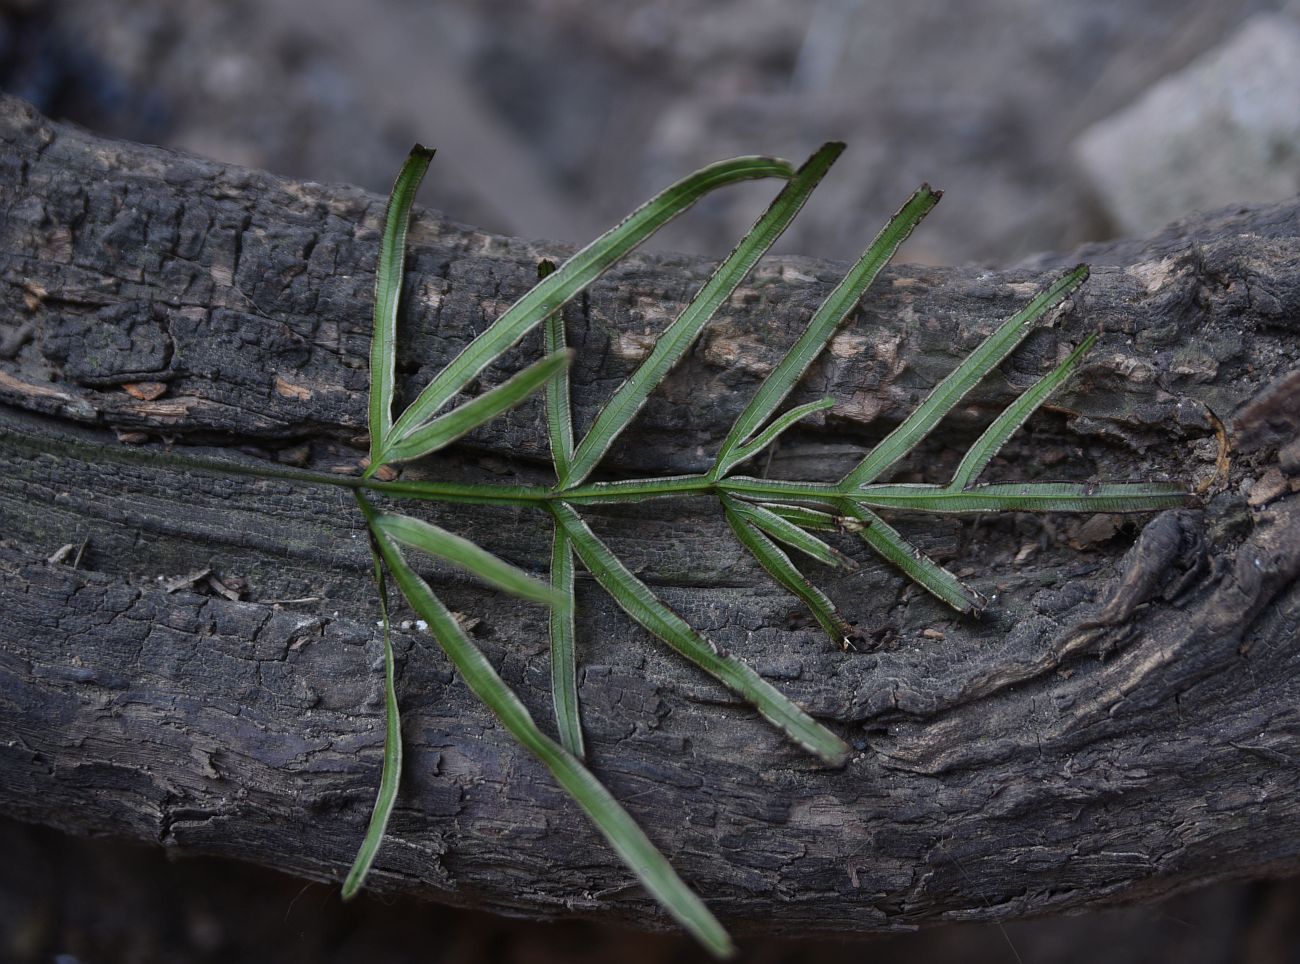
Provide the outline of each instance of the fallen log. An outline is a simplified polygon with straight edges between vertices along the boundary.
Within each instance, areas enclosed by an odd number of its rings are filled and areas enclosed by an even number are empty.
[[[990,417],[1092,330],[1103,338],[1073,383],[1025,428],[990,471],[1008,478],[1186,479],[1204,505],[1145,518],[1005,515],[972,521],[903,517],[900,528],[996,602],[983,620],[961,619],[861,552],[862,570],[822,582],[859,629],[856,651],[833,648],[730,537],[714,506],[671,499],[599,514],[596,526],[633,569],[682,614],[851,741],[859,752],[842,771],[825,770],[621,615],[592,584],[581,589],[581,690],[591,766],[730,927],[768,933],[891,931],[946,920],[1003,920],[1148,899],[1217,880],[1296,873],[1300,853],[1300,202],[1197,216],[1149,239],[1101,245],[1000,271],[904,266],[885,272],[793,401],[831,395],[840,402],[784,444],[766,469],[774,476],[835,479],[1052,272],[1086,259],[1094,277],[1054,325],[1034,334],[897,478],[937,478]],[[297,182],[149,147],[103,140],[3,98],[0,113],[0,810],[77,834],[114,834],[267,864],[310,879],[339,879],[362,836],[378,779],[383,737],[377,610],[360,520],[341,491],[193,470],[179,455],[353,472],[364,451],[370,300],[383,200],[352,188]],[[408,766],[396,812],[371,887],[527,916],[596,915],[659,926],[664,918],[573,806],[457,680],[434,643],[412,622],[397,637]],[[789,257],[766,259],[604,463],[611,474],[701,471],[756,386],[843,271],[843,265]],[[534,280],[539,259],[565,257],[563,246],[491,236],[421,210],[412,225],[399,372],[407,398]],[[579,423],[631,369],[712,268],[703,258],[637,253],[566,309]],[[539,721],[550,719],[544,613],[434,566],[426,571]],[[545,482],[547,446],[538,404],[498,420],[413,476]],[[524,509],[442,507],[430,516],[532,570],[545,568],[550,531]],[[540,349],[531,337],[482,379],[495,384]]]

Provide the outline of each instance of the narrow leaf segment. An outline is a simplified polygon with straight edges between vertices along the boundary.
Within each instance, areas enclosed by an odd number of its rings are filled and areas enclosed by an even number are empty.
[[[842,765],[851,753],[851,747],[825,727],[818,723],[744,663],[728,652],[721,651],[668,607],[605,546],[571,506],[560,501],[550,506],[558,524],[567,532],[575,552],[588,570],[621,608],[641,625],[681,654],[750,702],[764,717],[802,746],[832,766]]]
[[[394,440],[386,456],[388,462],[407,461],[424,456],[444,447],[469,432],[517,406],[543,386],[558,372],[566,368],[572,360],[572,353],[562,349],[533,363],[500,385],[441,416],[402,432],[393,429]]]
[[[563,603],[563,596],[551,587],[467,540],[430,523],[412,517],[385,513],[374,515],[372,527],[384,536],[470,571],[495,588],[524,599],[547,605]]]
[[[856,467],[841,481],[841,488],[847,493],[873,482],[916,446],[959,401],[989,372],[1007,358],[1031,330],[1032,323],[1058,305],[1088,278],[1088,266],[1080,265],[1036,296],[1026,308],[1014,315],[981,344],[948,376],[937,385],[925,400]]]
[[[387,209],[376,276],[374,321],[371,344],[369,417],[371,465],[378,468],[392,423],[392,408],[395,391],[396,324],[404,273],[405,244],[409,223],[410,210],[420,183],[435,152],[417,144],[412,149],[393,187]]]
[[[553,701],[560,740],[565,749],[580,759],[585,756],[577,682],[575,608],[575,566],[569,535],[558,525],[555,529],[551,567],[551,585],[560,600],[552,606],[550,614],[551,672]]]
[[[574,437],[570,387],[567,367],[556,372],[546,384],[546,417],[552,458],[557,478],[564,477],[572,461],[574,449]],[[557,308],[547,316],[544,329],[545,349],[549,355],[567,351],[567,339],[562,308]],[[538,266],[539,281],[556,272],[556,264],[544,259]]]
[[[956,492],[944,486],[910,484],[869,486],[856,493],[852,502],[865,507],[957,514],[1000,511],[1051,512],[1104,512],[1119,513],[1148,512],[1185,506],[1195,501],[1185,487],[1174,483],[1148,482],[1101,483],[1063,482],[1008,482],[972,486]]]
[[[702,329],[789,225],[845,147],[839,143],[828,143],[816,152],[799,170],[728,257],[717,269],[682,313],[658,339],[649,356],[629,379],[618,389],[599,414],[587,435],[577,447],[572,463],[560,481],[562,490],[577,485],[590,473],[644,404],[650,393],[667,375],[698,337]]]
[[[1149,482],[1029,482],[973,484],[1001,447],[1043,402],[1076,371],[1093,337],[1009,406],[972,445],[947,485],[882,484],[877,481],[918,444],[975,385],[1010,354],[1038,321],[1084,283],[1085,265],[1055,281],[975,349],[907,418],[838,483],[755,478],[730,474],[806,416],[831,406],[829,398],[778,411],[878,274],[941,195],[925,185],[895,215],[828,298],[735,423],[708,473],[590,483],[585,481],[638,411],[804,204],[843,147],[828,143],[799,170],[773,158],[745,157],[713,165],[677,182],[558,268],[546,261],[539,268],[539,281],[438,374],[405,412],[393,422],[396,328],[409,209],[433,153],[417,146],[401,171],[389,202],[377,274],[375,321],[371,352],[370,465],[363,479],[330,477],[285,467],[257,471],[233,464],[224,470],[351,487],[368,524],[383,616],[386,726],[383,774],[369,828],[343,889],[346,897],[357,893],[379,850],[400,782],[401,748],[385,567],[473,690],[517,741],[540,759],[657,900],[714,955],[728,955],[732,946],[724,930],[625,811],[582,765],[583,741],[576,672],[575,571],[578,560],[632,619],[744,698],[778,728],[829,765],[843,765],[852,749],[733,655],[718,648],[668,607],[596,536],[574,506],[693,496],[718,497],[735,535],[772,577],[799,598],[835,643],[847,647],[850,628],[828,597],[795,566],[786,547],[829,566],[852,567],[850,560],[812,532],[854,532],[874,551],[959,613],[979,613],[988,600],[920,551],[875,513],[878,508],[950,513],[1002,511],[1139,512],[1186,505],[1193,499],[1181,485]],[[575,445],[562,306],[623,256],[712,189],[765,176],[790,182],[598,415],[588,435]],[[560,742],[547,737],[427,584],[406,561],[401,547],[414,548],[464,568],[498,589],[550,607],[553,696]],[[428,455],[525,400],[543,387],[557,486],[404,480],[386,483],[372,479],[380,465]],[[549,582],[543,582],[460,537],[416,518],[374,510],[362,493],[367,489],[395,498],[532,507],[548,511],[556,522]],[[542,321],[547,354],[499,387],[439,414],[479,373]]]
[[[709,166],[670,186],[615,227],[570,258],[566,263],[523,295],[437,375],[393,425],[399,434],[430,419],[440,408],[467,385],[478,374],[550,314],[582,290],[643,241],[706,194],[725,185],[766,177],[789,178],[794,174],[789,162],[767,157],[741,157]],[[386,450],[372,458],[372,467],[387,458]]]
[[[381,845],[395,803],[401,775],[403,752],[401,734],[400,714],[395,691],[395,664],[391,638],[390,614],[383,566],[373,533],[368,532],[375,579],[378,588],[383,632],[385,727],[385,741],[380,784],[366,834],[342,887],[342,899],[348,900],[355,896],[363,886]],[[364,501],[357,495],[358,502]]]
[[[839,613],[831,600],[801,573],[783,550],[742,511],[734,500],[724,502],[727,520],[736,536],[769,574],[789,591],[800,598],[829,637],[839,647],[846,650],[850,648],[851,627]]]
[[[950,483],[951,489],[963,489],[976,479],[989,462],[1038,407],[1076,371],[1084,356],[1096,343],[1097,335],[1088,336],[1059,366],[1021,395],[996,418],[965,454]]]
[[[775,370],[767,377],[724,441],[711,474],[715,478],[724,477],[733,467],[764,446],[749,448],[744,444],[773,414],[825,347],[837,328],[854,308],[863,294],[914,228],[938,202],[943,193],[923,185],[888,223],[845,277],[824,301],[804,331]]]
[[[987,606],[987,598],[964,584],[955,576],[929,558],[926,554],[906,540],[901,534],[873,512],[847,499],[844,504],[845,514],[858,522],[857,531],[866,544],[922,587],[962,614],[975,614]]]
[[[445,605],[407,563],[395,543],[381,531],[377,540],[383,560],[412,607],[427,621],[434,636],[473,693],[488,707],[515,740],[541,760],[563,789],[579,804],[622,860],[666,910],[714,955],[726,958],[734,948],[724,929],[696,894],[684,882],[632,818],[575,756],[540,731],[526,708],[478,648],[469,639]]]
[[[847,569],[857,569],[857,564],[851,559],[802,528],[794,521],[770,508],[741,501],[723,494],[722,499],[724,507],[742,517],[779,541],[828,566]],[[833,519],[828,515],[805,510],[803,518],[810,520],[816,528],[826,528],[821,522],[822,518]]]
[[[766,510],[806,530],[827,531],[843,531],[843,521],[833,514],[804,506],[770,502],[763,504]]]
[[[719,458],[710,474],[711,478],[719,479],[725,476],[733,467],[742,463],[767,448],[785,431],[810,414],[828,409],[835,405],[834,399],[824,398],[797,407],[775,418],[770,425],[751,440],[734,448],[726,459]]]

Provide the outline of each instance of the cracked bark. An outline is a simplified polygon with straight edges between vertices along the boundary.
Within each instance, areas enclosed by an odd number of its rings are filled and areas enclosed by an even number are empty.
[[[854,742],[860,751],[844,771],[826,771],[622,617],[590,582],[580,587],[581,691],[592,766],[726,921],[749,932],[886,931],[944,920],[1001,920],[1148,899],[1209,881],[1294,873],[1300,865],[1300,276],[1300,204],[1200,216],[1149,239],[1104,245],[999,271],[902,266],[885,273],[794,399],[833,395],[840,403],[782,447],[766,470],[775,476],[834,479],[1047,276],[1082,258],[1095,277],[1053,326],[1036,333],[897,477],[936,478],[991,415],[1092,329],[1103,339],[1073,384],[1020,434],[990,471],[1003,478],[1183,478],[1206,491],[1205,506],[1141,520],[1012,515],[969,522],[901,517],[902,530],[997,601],[988,618],[961,620],[849,543],[863,570],[822,581],[862,634],[858,652],[837,652],[729,538],[713,505],[671,500],[589,514],[615,549],[680,612]],[[383,736],[376,612],[359,521],[341,492],[188,472],[166,461],[168,448],[341,470],[363,455],[369,305],[383,200],[351,188],[295,182],[151,148],[102,140],[0,100],[0,397],[0,805],[6,814],[83,834],[115,834],[273,865],[308,878],[338,879],[361,838],[377,782]],[[662,925],[662,916],[534,761],[516,748],[453,675],[432,641],[414,630],[397,634],[408,770],[373,887],[530,916],[586,914]],[[842,272],[842,264],[779,257],[764,262],[605,463],[612,473],[699,471],[760,379]],[[532,281],[539,257],[564,257],[562,246],[490,236],[421,210],[413,224],[400,371],[407,396]],[[576,349],[575,409],[583,422],[710,270],[703,259],[636,254],[565,311]],[[427,573],[540,720],[549,720],[544,614],[433,566]],[[540,406],[528,406],[473,435],[451,456],[407,474],[532,482],[546,477]],[[528,511],[435,507],[429,515],[534,570],[545,567],[550,532]],[[203,577],[170,592],[166,580],[205,569],[243,596],[227,600]],[[481,381],[494,384],[539,348],[531,337]],[[1218,427],[1234,447],[1227,480],[1217,477]]]

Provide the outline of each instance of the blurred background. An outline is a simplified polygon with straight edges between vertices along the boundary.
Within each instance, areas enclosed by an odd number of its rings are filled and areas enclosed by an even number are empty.
[[[1037,251],[1153,231],[1198,209],[1288,197],[1300,190],[1300,0],[984,0],[911,0],[444,0],[0,0],[0,83],[47,113],[110,135],[161,144],[286,175],[387,191],[406,150],[417,140],[440,150],[421,197],[456,220],[507,234],[584,243],[667,183],[710,161],[740,153],[776,153],[799,161],[828,138],[848,141],[848,152],[778,250],[851,260],[922,180],[949,192],[905,254],[914,262],[1007,264]],[[653,243],[663,248],[722,255],[747,228],[770,188],[760,184],[720,193]]]
[[[922,180],[946,190],[947,198],[903,251],[903,260],[1008,266],[1036,252],[1152,231],[1198,210],[1289,197],[1300,191],[1300,0],[912,0],[602,0],[0,0],[0,87],[51,115],[111,136],[151,142],[291,176],[386,191],[409,146],[417,140],[440,149],[421,199],[456,220],[506,234],[585,242],[670,181],[707,162],[739,153],[775,153],[801,160],[825,139],[846,140],[850,149],[777,250],[851,260]],[[540,926],[429,906],[364,902],[342,909],[332,889],[208,859],[167,860],[152,851],[120,843],[74,841],[45,830],[0,824],[0,960],[80,962],[389,961],[672,961],[697,959],[689,943],[584,923]],[[1230,962],[1300,961],[1300,887],[1290,882],[1215,887],[1156,906],[998,928],[966,925],[863,943],[744,941],[746,961]],[[655,247],[721,256],[743,234],[771,190],[759,184],[712,197],[654,241]]]

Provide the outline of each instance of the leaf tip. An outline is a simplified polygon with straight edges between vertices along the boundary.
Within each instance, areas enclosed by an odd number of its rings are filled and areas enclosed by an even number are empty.
[[[823,166],[828,167],[835,162],[848,146],[844,142],[836,141],[827,141],[805,161],[796,172],[796,175],[802,173],[812,167],[817,166]]]
[[[817,754],[829,768],[840,769],[847,765],[854,753],[853,747],[840,739],[839,746],[832,752],[822,752]]]
[[[829,140],[817,149],[813,156],[809,160],[809,164],[820,157],[824,157],[829,165],[834,163],[845,151],[849,146],[840,140]]]
[[[976,618],[980,618],[986,610],[990,602],[989,598],[985,596],[981,593],[962,584],[968,595],[968,601],[966,607],[961,610],[962,614]]]

